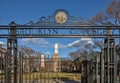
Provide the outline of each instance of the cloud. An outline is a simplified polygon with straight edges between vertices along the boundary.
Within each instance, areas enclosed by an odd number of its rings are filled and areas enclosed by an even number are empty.
[[[4,44],[4,42],[0,41],[0,44]]]
[[[66,45],[61,43],[57,43],[59,48],[70,48],[74,47],[79,48],[84,45],[87,44],[92,44],[91,38],[82,38],[79,40],[77,40],[73,42]],[[49,47],[54,47],[54,43],[53,45],[48,43],[47,41],[43,41],[47,43],[44,45],[49,44]],[[44,47],[44,46],[43,45],[43,47]]]
[[[81,38],[81,40],[86,41],[87,40],[88,41],[92,39],[90,38]]]
[[[84,55],[88,57],[88,60],[90,57],[94,57],[90,55],[95,55],[93,56],[98,55],[100,54],[95,51],[99,48],[97,47],[102,47],[103,45],[103,41],[95,41],[94,44],[90,38],[88,39],[89,38],[86,39],[82,38],[82,39],[75,41],[72,43],[68,44],[69,47],[74,47],[78,48],[77,51],[71,52],[70,51],[69,56],[72,56],[70,57],[74,59],[80,56],[84,56]]]
[[[39,45],[39,46],[44,48],[45,47],[55,47],[53,46],[55,45],[51,44],[43,38],[24,38],[26,39],[22,39],[22,43],[23,45],[30,44],[35,45]],[[66,45],[59,43],[58,44],[59,48],[70,48],[74,47],[79,48],[88,43],[92,43],[91,38],[82,38],[79,40],[77,40],[73,42]]]
[[[80,45],[81,42],[82,44],[81,40],[78,40],[73,42],[69,44],[68,43],[68,47],[76,47]]]
[[[87,44],[93,44],[91,38],[82,38],[79,40],[77,40],[73,42],[66,45],[59,43],[58,44],[59,48],[72,48],[73,47],[80,48],[86,45]]]
[[[84,45],[90,43],[88,44],[92,44],[91,38],[82,38],[79,40],[77,40],[67,45],[67,47],[75,47],[79,48],[83,46]]]
[[[91,52],[93,52],[94,49],[96,49],[96,46],[91,39],[92,38],[82,38],[79,40],[77,40],[67,45],[68,48],[72,48],[70,47],[74,48],[72,47],[77,48],[77,51],[71,52],[69,54],[70,57],[74,59],[81,56],[85,56],[89,59],[91,56],[89,56]],[[86,56],[86,55],[87,55],[88,56]]]
[[[37,45],[41,45],[39,46],[44,47],[48,46],[49,42],[42,38],[24,38],[26,39],[22,39],[22,42],[25,44],[29,43],[30,44]]]
[[[67,48],[67,45],[66,45],[59,43],[58,42],[58,47],[61,48]]]

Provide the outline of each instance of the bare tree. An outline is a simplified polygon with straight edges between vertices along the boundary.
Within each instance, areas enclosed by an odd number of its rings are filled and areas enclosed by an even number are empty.
[[[35,52],[36,51],[31,48],[24,46],[20,48],[25,51],[28,55],[33,55]]]
[[[116,25],[118,20],[120,23],[120,1],[118,0],[114,0],[111,4],[110,3],[106,9],[106,13],[108,17],[108,19],[113,20],[114,20],[114,21]]]
[[[99,24],[104,23],[107,19],[106,13],[102,11],[101,11],[94,16],[92,18],[88,19],[88,23],[89,22],[93,24]]]
[[[108,24],[106,23],[111,22],[111,24],[120,24],[120,1],[119,0],[115,0],[109,4],[106,8],[105,11],[101,11],[99,12],[94,16],[89,19],[88,18],[88,22],[92,23],[93,24]]]

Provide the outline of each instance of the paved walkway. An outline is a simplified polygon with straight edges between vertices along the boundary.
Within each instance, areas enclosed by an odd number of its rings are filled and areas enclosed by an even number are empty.
[[[63,79],[61,83],[82,83],[79,81],[69,80],[65,79],[64,81]]]

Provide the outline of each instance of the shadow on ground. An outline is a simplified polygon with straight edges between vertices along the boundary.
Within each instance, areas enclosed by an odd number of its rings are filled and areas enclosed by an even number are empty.
[[[69,78],[61,78],[61,81],[65,83],[81,83],[81,82],[77,80],[78,81],[67,79]]]

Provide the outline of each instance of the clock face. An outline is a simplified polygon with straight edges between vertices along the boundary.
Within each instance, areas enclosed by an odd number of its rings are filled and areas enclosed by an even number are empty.
[[[67,20],[67,14],[65,12],[61,11],[60,11],[56,13],[55,18],[56,21],[61,24],[65,23]]]

